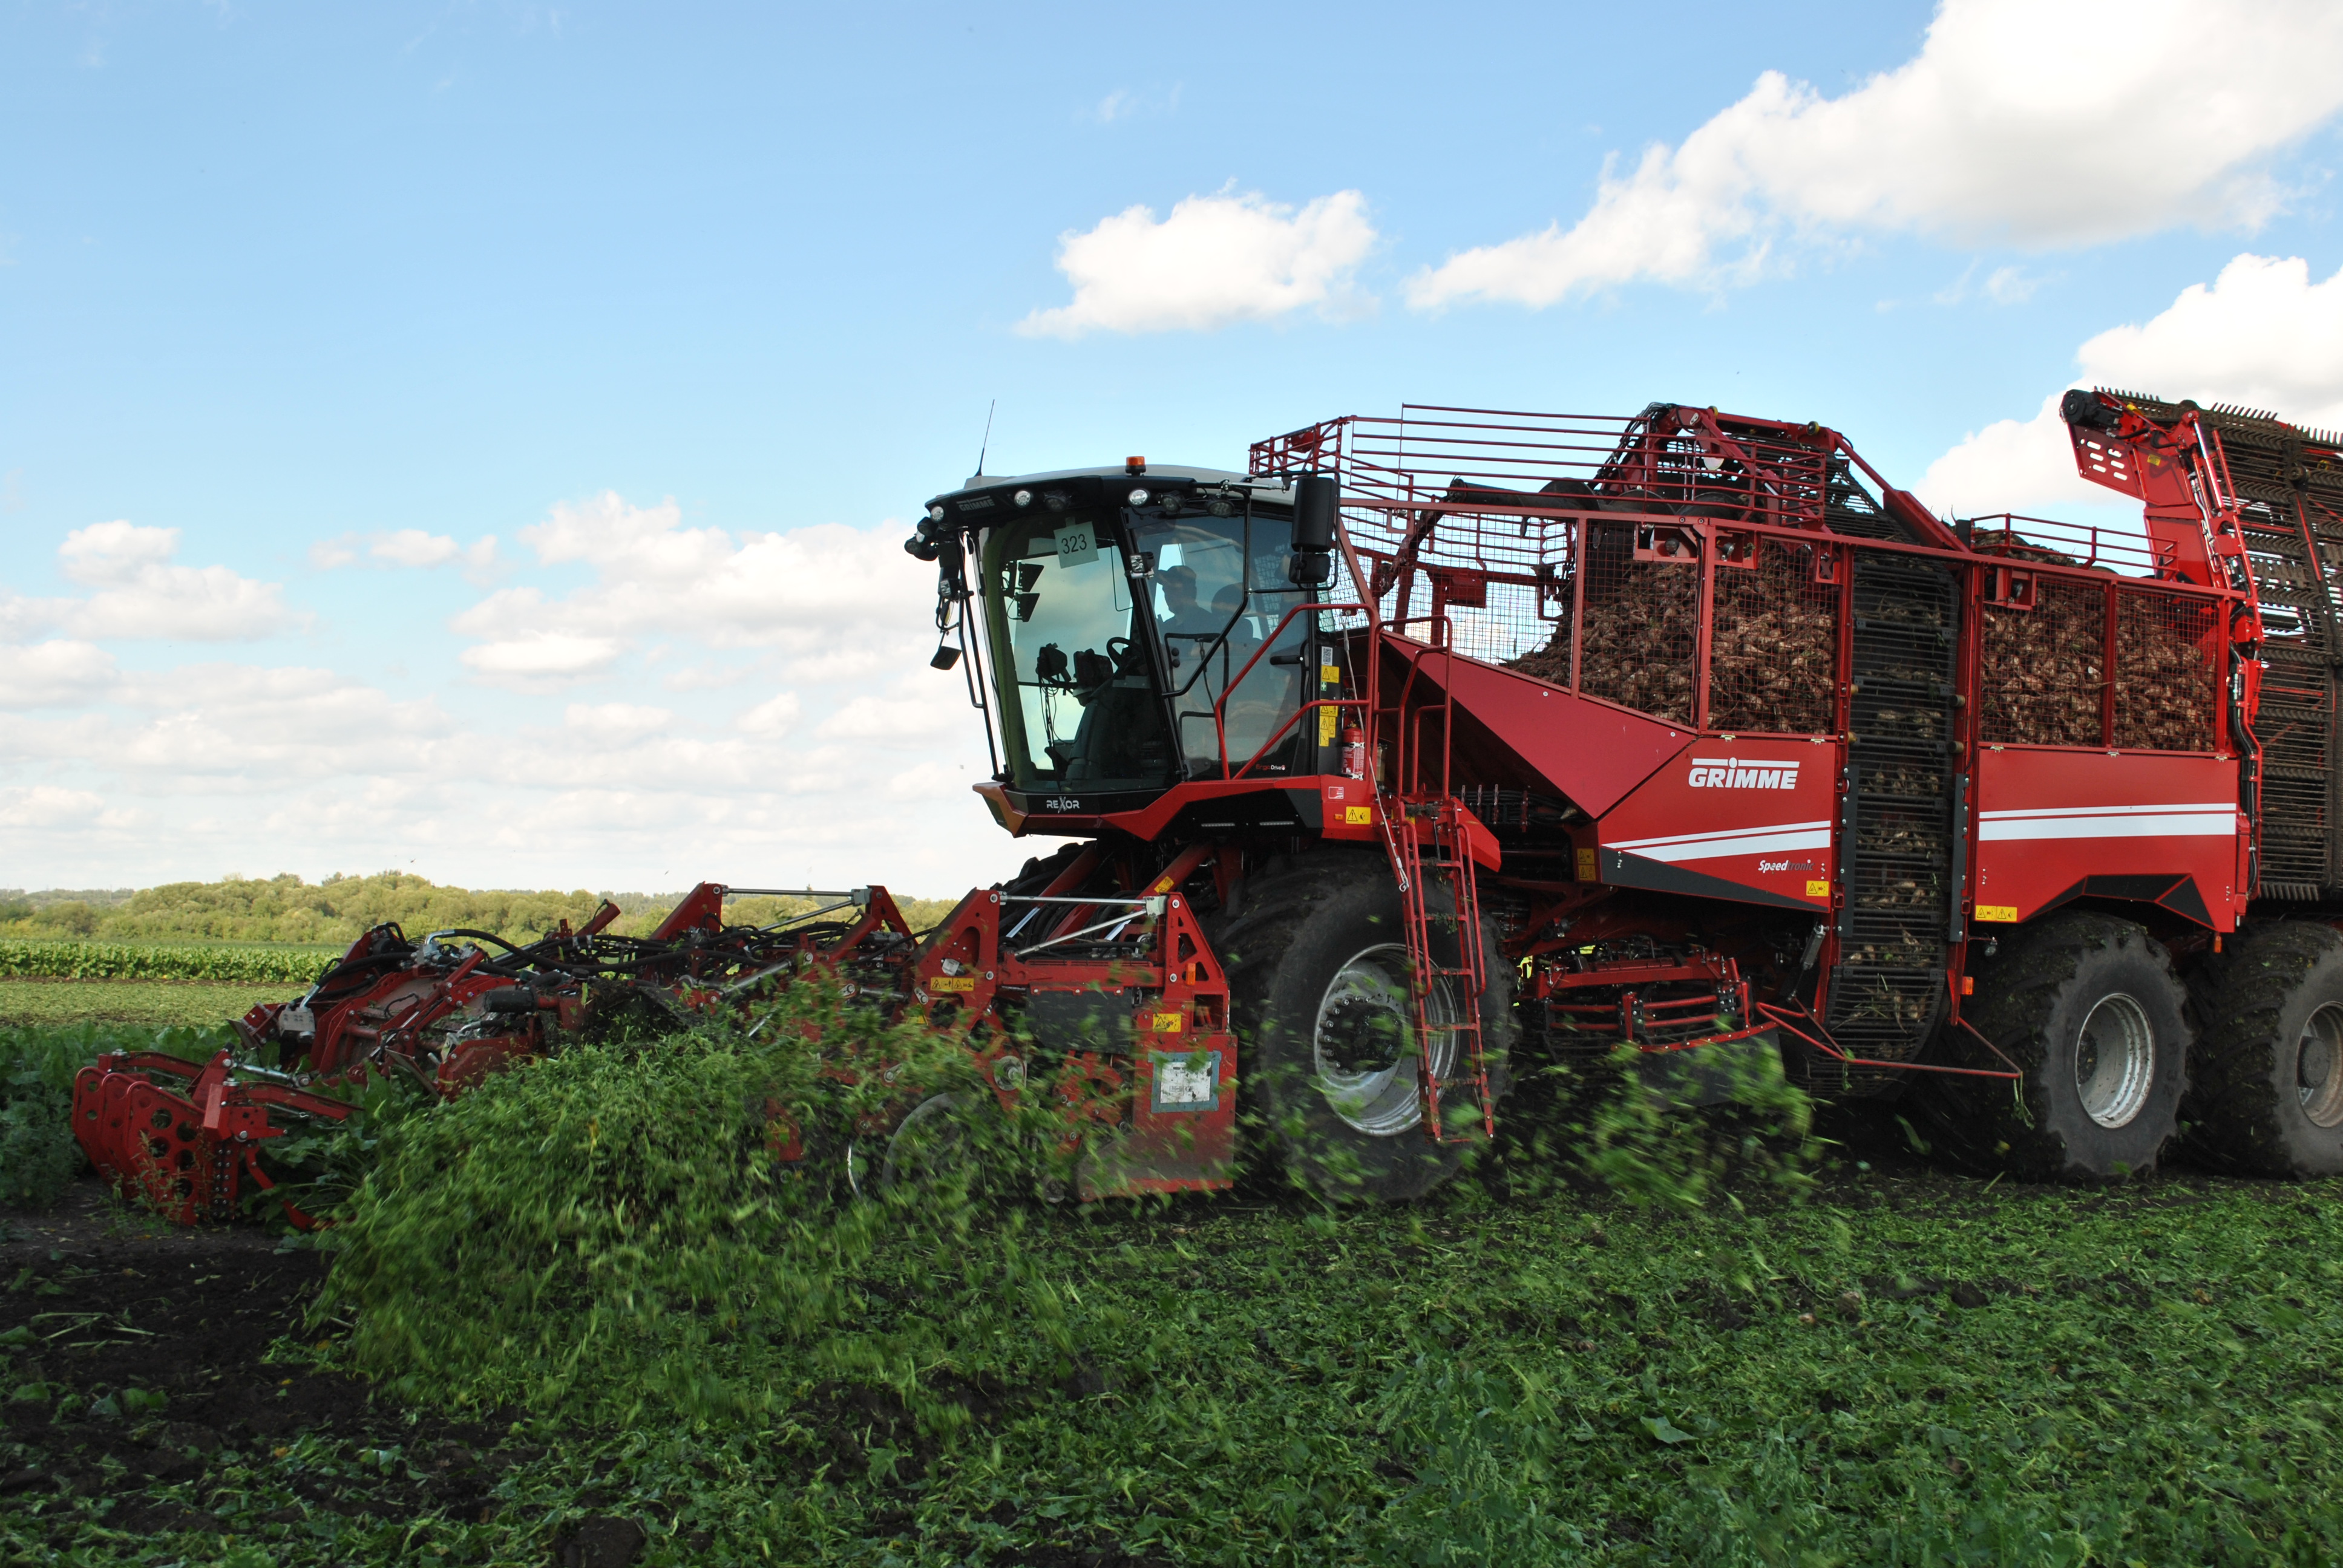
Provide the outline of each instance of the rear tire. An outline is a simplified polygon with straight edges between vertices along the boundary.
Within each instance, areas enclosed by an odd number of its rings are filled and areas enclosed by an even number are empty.
[[[2198,1000],[2205,1039],[2195,1058],[2196,1083],[2185,1109],[2190,1146],[2212,1161],[2240,1172],[2281,1178],[2306,1178],[2343,1173],[2343,934],[2321,923],[2287,922],[2240,934],[2233,952],[2206,973]]]
[[[2149,1172],[2176,1132],[2191,1033],[2185,1010],[2186,996],[2163,950],[2138,925],[2094,912],[2057,915],[2003,940],[2003,954],[1980,968],[1969,1022],[2024,1072],[2016,1097],[2008,1081],[1929,1074],[1915,1092],[1952,1153],[1965,1162],[2033,1179],[2096,1181]],[[2006,1070],[2006,1064],[1970,1040],[1957,1065]]]
[[[1432,1141],[1422,1122],[1423,1052],[1413,1026],[1403,904],[1389,862],[1371,852],[1327,849],[1251,879],[1242,913],[1215,941],[1231,983],[1249,1140],[1274,1155],[1291,1179],[1328,1200],[1403,1201],[1422,1196],[1453,1176],[1465,1159],[1465,1140]],[[1505,1057],[1513,1040],[1511,972],[1500,959],[1491,963],[1481,997],[1435,996],[1434,1010],[1477,1006],[1493,1101],[1505,1090]],[[1442,1067],[1443,1110],[1473,1103],[1468,1064],[1459,1059]],[[1436,959],[1453,962],[1455,938],[1433,923]],[[1494,937],[1483,925],[1484,950],[1495,955]]]

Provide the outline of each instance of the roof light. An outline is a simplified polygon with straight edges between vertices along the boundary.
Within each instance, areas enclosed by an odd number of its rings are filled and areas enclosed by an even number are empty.
[[[1145,472],[1146,461],[1143,456],[1131,456],[1126,457],[1126,472],[1134,475]]]
[[[928,515],[931,521],[941,522],[945,518],[945,509],[940,503],[930,505],[928,510]]]
[[[1033,498],[1030,489],[1021,488],[1013,493],[1012,499],[1015,505],[1021,508],[1029,507]]]
[[[1150,499],[1150,493],[1145,487],[1136,487],[1131,491],[1127,499],[1130,506],[1135,508],[1145,506]]]

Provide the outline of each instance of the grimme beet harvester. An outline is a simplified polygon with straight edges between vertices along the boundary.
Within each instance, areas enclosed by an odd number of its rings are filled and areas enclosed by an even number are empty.
[[[907,550],[940,566],[940,668],[959,663],[994,746],[996,778],[979,789],[1005,829],[1081,839],[962,903],[920,952],[910,989],[934,1021],[963,1027],[1000,1093],[1051,1082],[1106,1124],[1081,1173],[1087,1193],[1212,1188],[1232,1179],[1244,1102],[1268,1153],[1322,1190],[1396,1199],[1425,1191],[1492,1132],[1512,1072],[1634,1046],[1696,1089],[1731,1054],[1775,1053],[1793,1079],[1835,1098],[1911,1095],[1950,1147],[1984,1164],[2085,1180],[2152,1169],[2183,1122],[2210,1156],[2269,1175],[2343,1171],[2343,831],[2333,754],[2343,642],[2343,444],[2263,414],[2078,391],[2063,407],[2083,475],[2145,503],[2144,527],[2113,531],[2013,517],[1941,522],[1827,429],[1661,403],[1624,419],[1425,407],[1324,422],[1255,445],[1245,474],[1146,465],[976,480],[934,498]]]
[[[1695,1095],[1754,1056],[1838,1099],[1903,1096],[1973,1163],[2087,1180],[2151,1170],[2181,1127],[2209,1158],[2269,1176],[2343,1171],[2343,771],[2335,767],[2343,627],[2343,441],[2249,411],[2077,391],[2063,406],[2083,475],[2145,503],[2140,529],[2097,529],[2013,516],[1941,522],[1827,429],[1661,403],[1624,419],[1425,407],[1327,421],[1255,445],[1247,472],[1124,466],[972,481],[931,501],[907,550],[939,566],[939,668],[959,668],[986,721],[996,776],[979,789],[1007,831],[1074,839],[917,938],[876,887],[781,929],[726,926],[722,886],[703,886],[648,940],[563,930],[520,949],[481,932],[367,932],[299,1003],[255,1010],[244,1030],[277,1067],[108,1057],[76,1086],[77,1125],[95,1162],[181,1219],[228,1212],[277,1121],[347,1114],[313,1090],[355,1073],[407,1070],[447,1093],[628,1009],[677,1018],[815,970],[960,1037],[1002,1101],[1044,1092],[1063,1108],[1084,1196],[1225,1187],[1249,1151],[1330,1195],[1404,1199],[1429,1191],[1489,1137],[1515,1070],[1631,1049]]]

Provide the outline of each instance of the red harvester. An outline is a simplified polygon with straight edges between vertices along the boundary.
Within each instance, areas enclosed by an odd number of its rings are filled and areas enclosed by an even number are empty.
[[[1097,1135],[1078,1173],[1083,1195],[1218,1189],[1234,1179],[1242,1134],[1302,1181],[1333,1195],[1403,1199],[1429,1191],[1489,1136],[1517,1069],[1635,1047],[1654,1074],[1699,1095],[1754,1055],[1834,1098],[1910,1097],[1947,1145],[1980,1164],[2085,1180],[2152,1169],[2185,1119],[2206,1155],[2270,1176],[2343,1171],[2343,786],[2334,760],[2343,632],[2343,440],[2248,411],[2077,391],[2063,405],[2084,476],[2144,502],[2141,529],[2100,530],[2014,516],[1940,522],[1827,429],[1658,403],[1626,419],[1428,407],[1332,420],[1256,444],[1247,472],[1124,466],[971,481],[932,500],[908,550],[940,566],[938,668],[960,669],[987,724],[996,776],[978,789],[1008,831],[1077,839],[914,939],[880,888],[839,901],[850,920],[762,930],[723,924],[723,887],[702,887],[649,941],[563,931],[521,950],[479,933],[369,933],[304,1002],[246,1020],[296,1074],[411,1069],[451,1092],[483,1071],[550,1050],[609,1008],[712,1006],[816,964],[873,1000],[958,1032],[1004,1100],[1044,1088]],[[88,1071],[77,1103],[93,1160],[193,1215],[224,1211],[278,1112],[334,1114],[222,1060],[181,1092],[151,1081],[195,1070],[138,1057]]]
[[[1008,831],[1083,839],[962,902],[917,959],[916,1001],[968,1037],[1002,1094],[1038,1080],[1107,1091],[1114,1125],[1081,1172],[1086,1193],[1215,1188],[1232,1178],[1242,1101],[1292,1173],[1327,1191],[1402,1199],[1428,1190],[1493,1131],[1510,1075],[1528,1063],[1635,1047],[1697,1090],[1730,1055],[1775,1051],[1793,1079],[1836,1098],[1912,1095],[1953,1147],[2006,1169],[2088,1178],[2151,1169],[2187,1116],[2209,1154],[2272,1175],[2343,1171],[2343,873],[2333,680],[2343,661],[2343,442],[2255,413],[2077,391],[2064,405],[2083,474],[2146,503],[2142,529],[2105,531],[2013,517],[1941,522],[1827,429],[1658,403],[1626,419],[1425,407],[1324,422],[1255,445],[1245,474],[1146,465],[974,480],[933,499],[907,550],[940,564],[940,668],[960,661],[997,761],[980,792]]]

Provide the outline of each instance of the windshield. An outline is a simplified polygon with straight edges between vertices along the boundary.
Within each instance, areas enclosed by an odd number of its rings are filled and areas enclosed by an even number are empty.
[[[1148,673],[1148,626],[1138,620],[1138,598],[1114,532],[1085,516],[1059,514],[1024,518],[992,530],[982,548],[984,608],[1001,688],[1003,733],[1012,780],[1019,789],[1107,791],[1164,788],[1175,776],[1161,706]]]
[[[1306,616],[1281,627],[1281,620],[1308,596],[1289,582],[1291,519],[1253,515],[1168,517],[1139,512],[1131,520],[1137,566],[1147,574],[1149,608],[1165,652],[1182,753],[1189,778],[1218,777],[1222,764],[1221,729],[1225,729],[1227,768],[1232,772],[1252,759],[1293,713],[1301,699],[1309,637]],[[1254,765],[1254,773],[1295,771],[1302,738],[1296,726]]]

